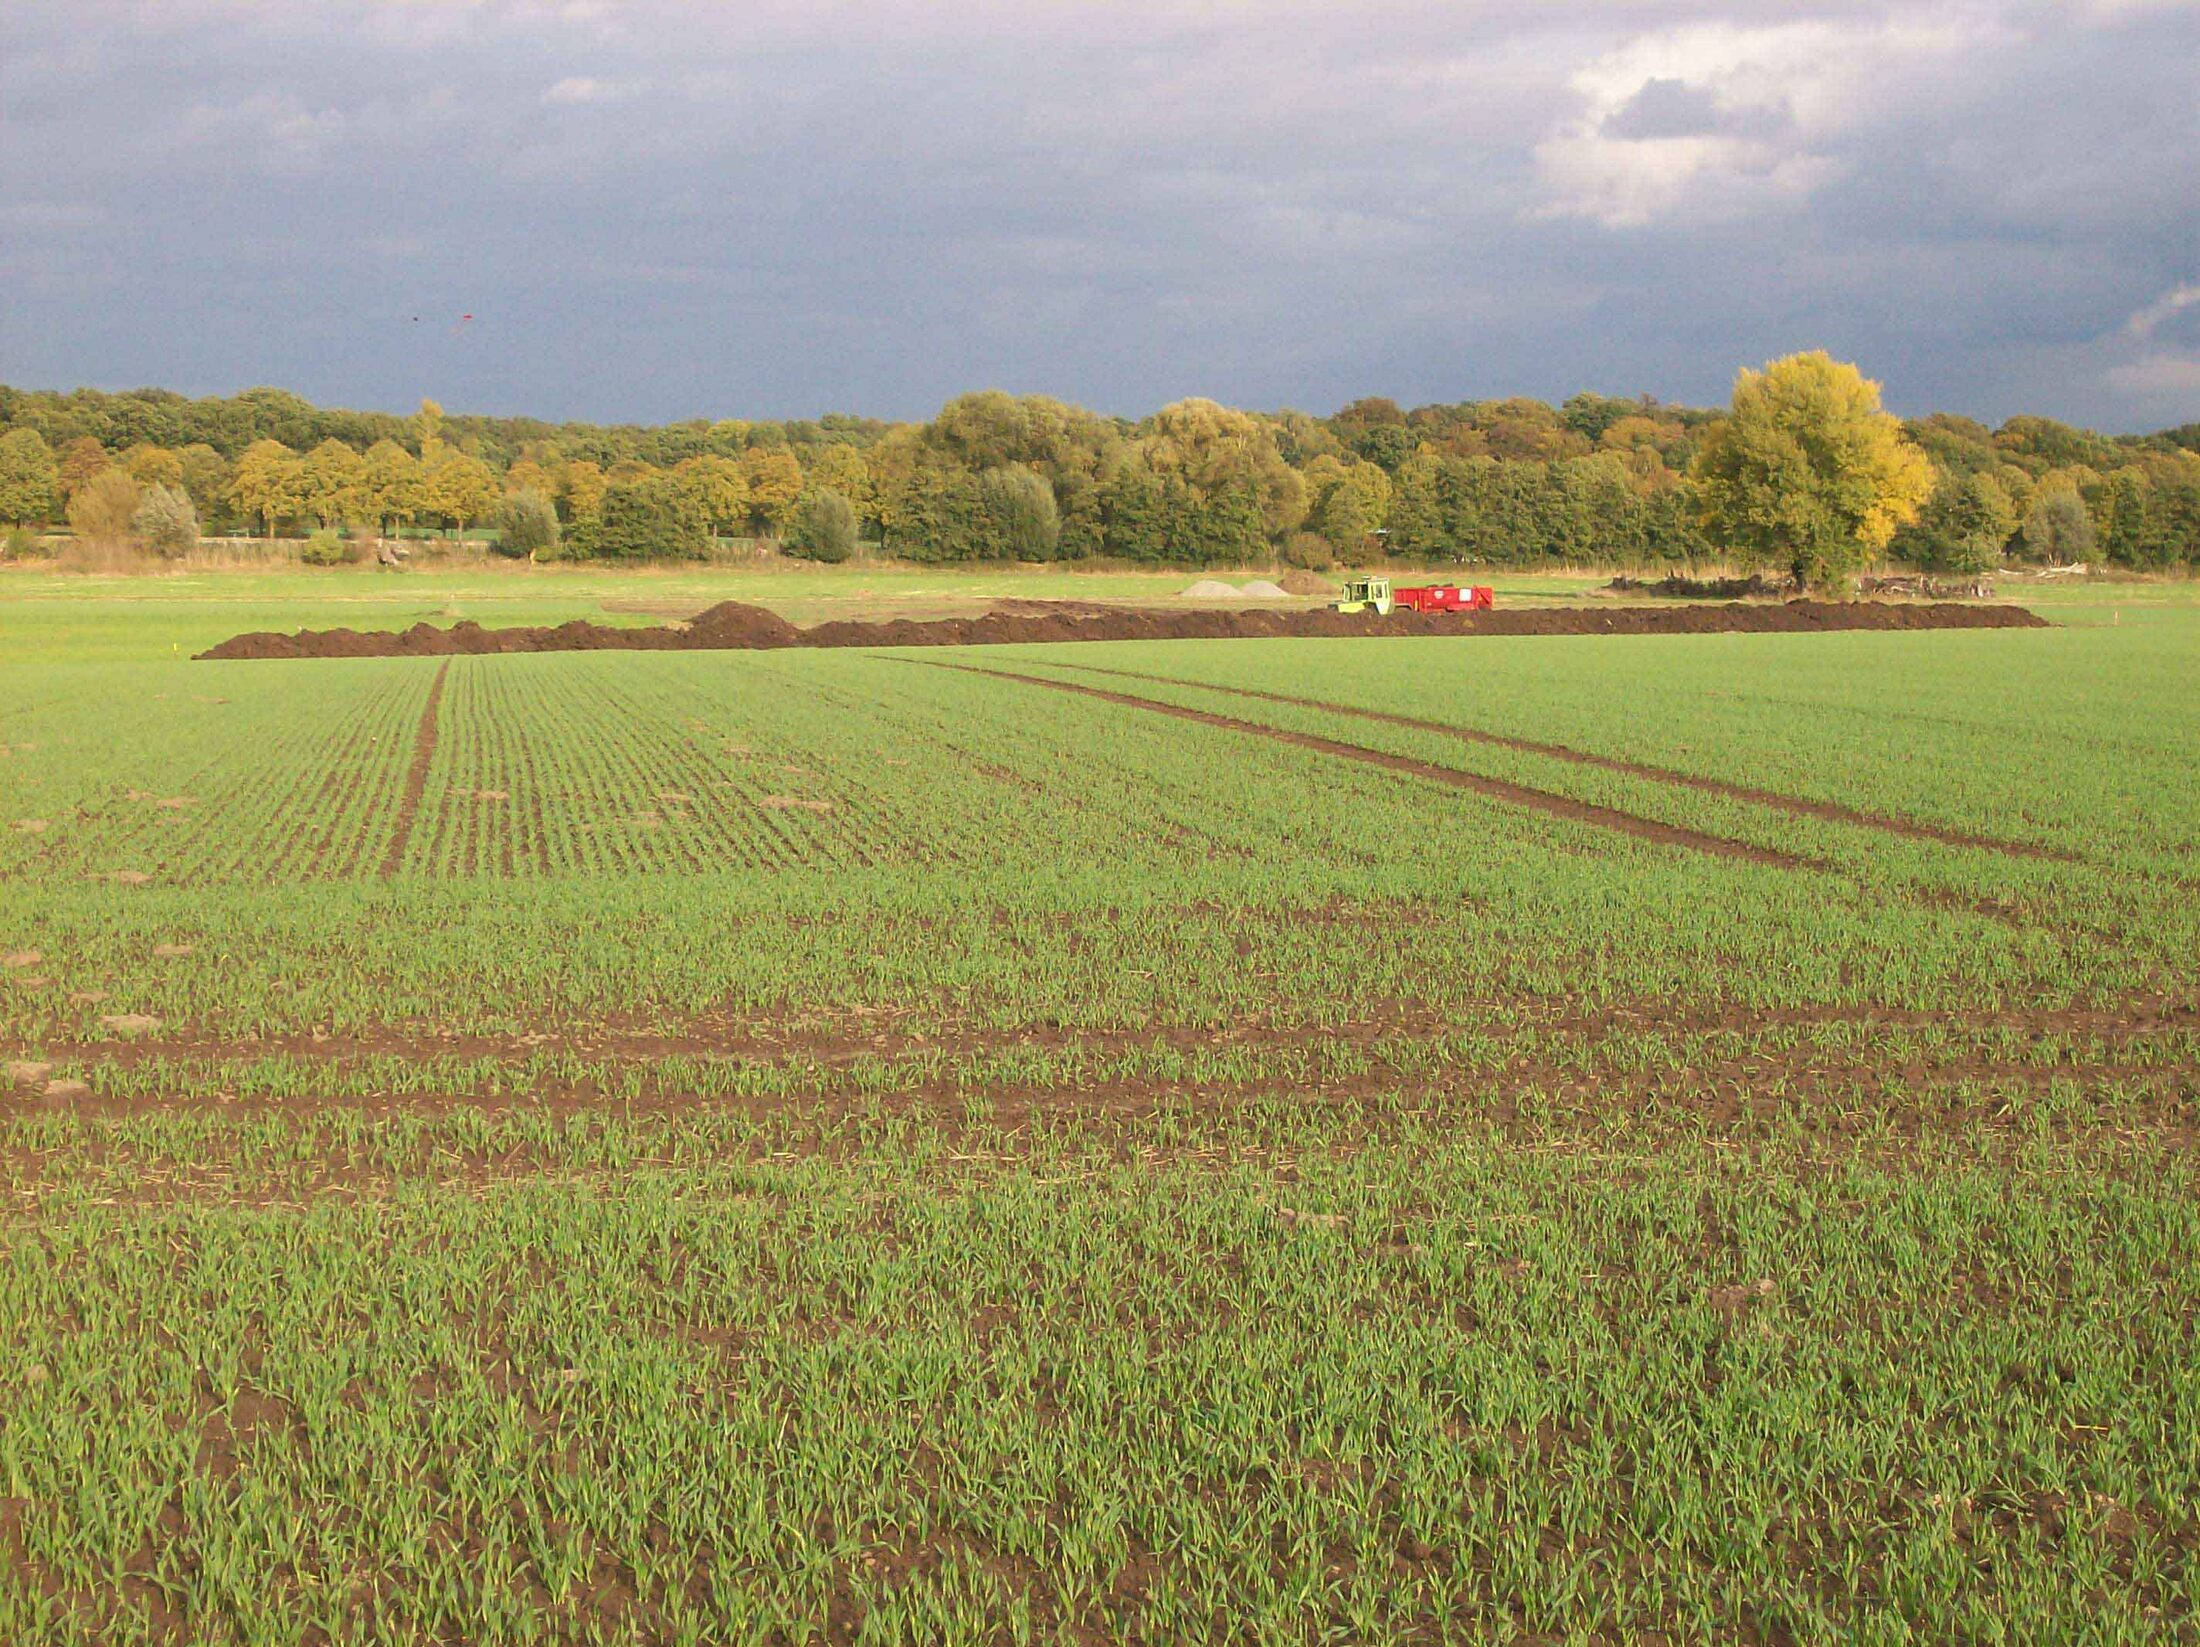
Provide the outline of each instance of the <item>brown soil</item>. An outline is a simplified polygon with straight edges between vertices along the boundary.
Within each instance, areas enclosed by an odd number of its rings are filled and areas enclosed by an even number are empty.
[[[689,650],[1011,644],[1081,641],[1295,637],[1628,635],[2046,627],[2044,620],[2020,607],[1795,600],[1778,604],[1687,607],[1618,606],[1599,610],[1510,609],[1468,613],[1343,614],[1332,611],[1091,609],[1091,603],[1055,603],[1043,612],[998,609],[980,617],[871,622],[836,620],[800,630],[767,609],[729,601],[711,607],[684,626],[606,627],[580,619],[554,627],[488,629],[469,621],[441,630],[423,622],[401,632],[338,630],[241,634],[198,656],[213,659],[367,658],[607,650]]]
[[[188,1060],[243,1062],[274,1057],[317,1064],[365,1059],[492,1061],[559,1055],[648,1063],[673,1058],[732,1056],[758,1060],[800,1058],[827,1066],[928,1053],[952,1060],[1015,1052],[1076,1049],[1105,1054],[1161,1044],[1179,1050],[1238,1046],[1261,1048],[1410,1042],[1457,1032],[1466,1024],[1500,1039],[1523,1031],[1593,1040],[1610,1034],[1755,1034],[1769,1030],[1842,1025],[1858,1032],[1932,1029],[1961,1034],[2081,1040],[2099,1047],[2200,1032],[2200,1003],[2183,997],[2141,996],[2103,1007],[1914,1009],[1879,1006],[1767,1008],[1730,1005],[1697,1008],[1661,999],[1580,1011],[1561,1001],[1526,1009],[1519,1001],[1442,1008],[1403,1000],[1338,1021],[1244,1018],[1226,1027],[1157,1023],[1115,1029],[1039,1024],[1010,1029],[936,1023],[920,1034],[891,1019],[795,1022],[704,1015],[672,1025],[641,1017],[555,1024],[524,1033],[466,1033],[398,1023],[334,1034],[319,1031],[240,1037],[210,1029],[42,1046],[34,1055],[44,1070],[56,1056],[115,1070]],[[8,1049],[5,1055],[28,1062],[32,1052]]]
[[[401,867],[414,819],[422,799],[435,748],[438,710],[449,667],[447,661],[438,670],[427,697],[417,731],[413,757],[400,803],[393,834],[381,867],[381,875],[386,879],[395,876]]]
[[[1097,666],[1062,663],[1056,667],[1117,678],[1210,691],[1225,695],[1274,702],[1445,735],[1460,741],[1498,746],[1738,799],[1803,816],[1871,828],[1886,833],[1997,852],[2010,856],[2078,862],[2078,855],[2050,847],[1983,836],[1829,802],[1811,800],[1648,764],[1576,750],[1567,746],[1311,698]]]

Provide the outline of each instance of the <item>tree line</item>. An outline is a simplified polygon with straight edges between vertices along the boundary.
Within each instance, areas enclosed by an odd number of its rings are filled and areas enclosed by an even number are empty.
[[[708,555],[717,539],[761,538],[821,559],[845,558],[865,538],[890,555],[922,562],[1092,560],[1195,565],[1281,560],[1316,567],[1393,558],[1418,564],[1686,566],[1732,556],[1706,467],[1741,413],[1582,393],[1557,406],[1524,398],[1405,407],[1373,397],[1323,417],[1182,400],[1138,421],[1106,416],[1050,398],[986,391],[958,396],[926,423],[895,423],[838,415],[803,421],[700,420],[649,427],[447,415],[431,401],[410,416],[320,408],[274,388],[199,400],[155,390],[47,392],[0,388],[0,521],[134,533],[159,548],[203,531],[291,535],[349,527],[384,534],[427,525],[462,532],[494,524],[505,549],[541,557],[628,559]],[[2200,564],[2200,424],[2146,436],[2105,436],[2034,416],[1993,427],[1939,413],[1888,427],[1922,466],[1882,545],[1885,556],[1934,571],[1983,572],[2009,559],[2059,563],[2097,559],[2142,570]]]

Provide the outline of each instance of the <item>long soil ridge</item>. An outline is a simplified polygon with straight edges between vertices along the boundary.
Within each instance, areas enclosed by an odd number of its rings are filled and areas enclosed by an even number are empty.
[[[2010,1148],[2036,1147],[2041,1133],[2011,1112],[2012,1097],[2035,1101],[2059,1090],[2100,1088],[2106,1115],[2080,1105],[2056,1118],[2061,1136],[2180,1154],[2200,1139],[2190,1090],[2168,1072],[1981,1065],[1926,1074],[1715,1067],[1686,1073],[1579,1072],[1563,1065],[1541,1064],[1447,1079],[1384,1069],[1298,1081],[1252,1078],[1201,1084],[1194,1113],[1209,1120],[1247,1114],[1263,1099],[1288,1090],[1295,1111],[1329,1110],[1343,1139],[1453,1114],[1461,1123],[1500,1129],[1667,1111],[1715,1133],[1759,1127],[1808,1113],[1820,1129],[1873,1152],[1963,1125],[1999,1135]],[[23,1110],[90,1124],[141,1121],[151,1101],[164,1113],[252,1121],[338,1115],[370,1122],[402,1117],[411,1123],[464,1112],[489,1117],[547,1114],[638,1120],[705,1121],[735,1116],[772,1130],[751,1159],[862,1149],[862,1125],[903,1117],[953,1129],[987,1128],[1025,1137],[1079,1121],[1185,1118],[1190,1087],[1167,1079],[1134,1078],[1075,1087],[1019,1082],[973,1088],[948,1078],[882,1091],[823,1090],[798,1096],[700,1097],[663,1085],[609,1095],[587,1080],[516,1091],[503,1087],[297,1099],[209,1094],[202,1090],[32,1100]],[[10,1138],[0,1129],[0,1202],[11,1194],[34,1206],[44,1199],[34,1182],[47,1148]],[[445,1147],[436,1157],[459,1176],[536,1176],[543,1168],[507,1151],[474,1155]],[[374,1175],[349,1141],[330,1148],[319,1193],[364,1188]],[[184,1174],[134,1172],[132,1200],[157,1199]],[[219,1161],[195,1154],[185,1172],[219,1171]],[[810,1131],[800,1144],[773,1123]],[[693,1165],[683,1158],[634,1165]],[[286,1155],[287,1172],[304,1162]]]
[[[1646,818],[1513,782],[1392,754],[1345,742],[1082,684],[965,664],[933,663],[938,667],[1048,688],[1267,739],[1427,779],[1572,822],[1585,823],[1649,841],[1790,870],[1820,870],[1839,873],[1838,866],[1816,859]]]
[[[2015,606],[1798,599],[1778,604],[1730,604],[1705,607],[1623,606],[1588,609],[1529,608],[1453,613],[1343,613],[1332,610],[1181,611],[1126,608],[1096,611],[1072,602],[1050,611],[997,610],[975,618],[829,622],[802,629],[764,608],[733,602],[715,604],[682,625],[621,627],[576,620],[558,626],[490,629],[466,620],[444,630],[421,622],[402,632],[336,630],[241,634],[197,656],[217,660],[435,656],[605,650],[748,650],[785,648],[902,647],[1142,640],[1318,637],[1667,635],[2048,627],[2036,614]]]
[[[1501,747],[1753,803],[1789,813],[1937,843],[1984,850],[2014,857],[2076,863],[2085,861],[2078,855],[2059,848],[1970,833],[1831,802],[1818,801],[1640,762],[1573,749],[1569,746],[1393,713],[1269,691],[1104,667],[1050,660],[1048,666],[1078,672],[1189,688],[1304,708],[1444,735],[1462,742]]]
[[[1933,1030],[2009,1033],[2031,1038],[2082,1037],[2105,1045],[2200,1033],[2200,1005],[2183,998],[2136,997],[2112,1006],[2031,1009],[1848,1007],[1753,1008],[1734,1004],[1706,1011],[1655,1001],[1492,1024],[1467,1007],[1440,1009],[1411,1001],[1337,1020],[1245,1021],[1228,1026],[1155,1024],[1123,1029],[1047,1026],[981,1030],[947,1025],[919,1033],[895,1027],[776,1028],[752,1021],[699,1019],[670,1027],[612,1021],[575,1023],[528,1033],[467,1033],[396,1023],[331,1034],[320,1031],[230,1037],[214,1031],[3,1047],[0,1058],[64,1061],[73,1066],[131,1070],[189,1061],[216,1062],[279,1058],[292,1063],[341,1064],[380,1059],[422,1064],[437,1060],[514,1062],[569,1055],[637,1065],[675,1058],[733,1057],[759,1063],[793,1062],[826,1067],[926,1056],[948,1063],[1013,1053],[1075,1052],[1105,1056],[1154,1047],[1181,1052],[1377,1044],[1474,1033],[1500,1038],[1523,1033],[1601,1038],[1620,1034],[1743,1034],[1837,1026],[1859,1032]]]
[[[439,705],[450,666],[447,660],[438,670],[427,697],[416,734],[413,757],[400,803],[392,837],[381,867],[381,877],[388,880],[397,874],[402,864],[435,751]]]

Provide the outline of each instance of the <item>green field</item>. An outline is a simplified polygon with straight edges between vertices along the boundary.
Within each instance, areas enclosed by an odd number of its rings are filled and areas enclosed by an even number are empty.
[[[1694,637],[1235,641],[834,652],[612,653],[292,663],[187,661],[237,629],[656,616],[741,597],[809,619],[1043,597],[1157,600],[1177,579],[850,570],[762,575],[551,572],[0,580],[0,1641],[2194,1641],[2200,1617],[2200,591],[2189,583],[2043,590],[2047,630]],[[1587,579],[1500,585],[1501,600],[1585,600]]]

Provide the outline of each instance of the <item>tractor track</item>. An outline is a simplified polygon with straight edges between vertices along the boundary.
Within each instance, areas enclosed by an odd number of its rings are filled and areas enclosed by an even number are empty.
[[[2200,1035],[2200,1003],[2168,996],[2136,998],[2105,1007],[1908,1009],[1872,1005],[1763,1008],[1732,1005],[1705,1010],[1651,999],[1603,1009],[1522,1013],[1493,1022],[1484,1006],[1466,1002],[1442,1008],[1403,1002],[1343,1019],[1072,1028],[1051,1025],[996,1029],[940,1024],[921,1031],[894,1024],[773,1024],[745,1018],[699,1019],[678,1026],[618,1021],[564,1024],[529,1033],[468,1033],[404,1024],[248,1037],[184,1033],[6,1047],[0,1057],[129,1071],[155,1065],[217,1064],[272,1059],[308,1064],[448,1061],[520,1064],[538,1058],[576,1057],[607,1063],[646,1065],[673,1058],[726,1058],[827,1067],[922,1058],[954,1062],[1011,1054],[1071,1052],[1103,1057],[1146,1048],[1183,1052],[1367,1046],[1478,1034],[1498,1045],[1525,1035],[1598,1043],[1642,1034],[1746,1037],[1797,1031],[1796,1056],[1837,1056],[1844,1043],[1821,1044],[1811,1032],[1833,1029],[1856,1033],[1930,1031],[2123,1045],[2165,1036]]]
[[[436,749],[438,711],[450,665],[447,659],[438,669],[424,704],[415,739],[413,756],[398,809],[392,837],[381,866],[382,879],[394,878],[401,867],[417,813],[424,795],[428,775]]]
[[[1287,1091],[1295,1112],[1327,1108],[1340,1135],[1378,1135],[1446,1116],[1469,1126],[1542,1128],[1591,1118],[1666,1129],[1697,1139],[1738,1131],[1733,1143],[1749,1148],[1749,1134],[1807,1116],[1828,1147],[1894,1147],[1968,1127],[1998,1134],[2013,1148],[2037,1145],[2037,1128],[2012,1112],[2059,1091],[2101,1089],[2103,1108],[2072,1107],[2054,1124],[2071,1138],[2173,1153],[2189,1151],[2200,1136],[2200,1112],[2190,1074],[2174,1068],[2041,1067],[1990,1059],[1957,1066],[1864,1067],[1819,1061],[1786,1065],[1744,1058],[1676,1070],[1594,1070],[1531,1055],[1494,1069],[1429,1071],[1384,1066],[1297,1076],[1250,1070],[1195,1083],[1148,1075],[1053,1082],[1016,1077],[971,1082],[948,1073],[885,1089],[829,1083],[797,1094],[701,1096],[660,1080],[610,1093],[592,1079],[549,1079],[520,1091],[502,1084],[315,1097],[239,1096],[188,1086],[171,1092],[31,1098],[14,1112],[65,1115],[80,1123],[141,1122],[149,1110],[246,1120],[333,1115],[418,1120],[456,1113],[548,1113],[678,1121],[734,1116],[811,1131],[806,1147],[785,1131],[757,1143],[757,1151],[814,1153],[869,1148],[864,1128],[896,1116],[1031,1135],[1076,1119],[1231,1116]],[[0,1128],[0,1183],[36,1202],[27,1183],[48,1146]],[[360,1166],[352,1139],[331,1145],[329,1190],[356,1187]],[[463,1176],[470,1171],[446,1150],[437,1152]],[[187,1168],[202,1171],[215,1163],[195,1154]],[[507,1159],[520,1177],[536,1170]]]
[[[1254,736],[1430,780],[1567,821],[1587,824],[1652,842],[1788,870],[1844,873],[1828,861],[1665,823],[1514,782],[1375,750],[1356,744],[1082,684],[973,665],[910,658],[904,661],[1042,687]],[[1979,912],[2006,915],[2005,911],[1987,907]]]
[[[1895,835],[2025,858],[2082,863],[2082,856],[2059,848],[1969,833],[1832,802],[1819,801],[1551,743],[1410,716],[1269,691],[1049,659],[1046,667],[1199,690],[1304,708],[1446,736],[1465,743],[1501,747],[1752,803],[1796,815],[1866,828]]]

